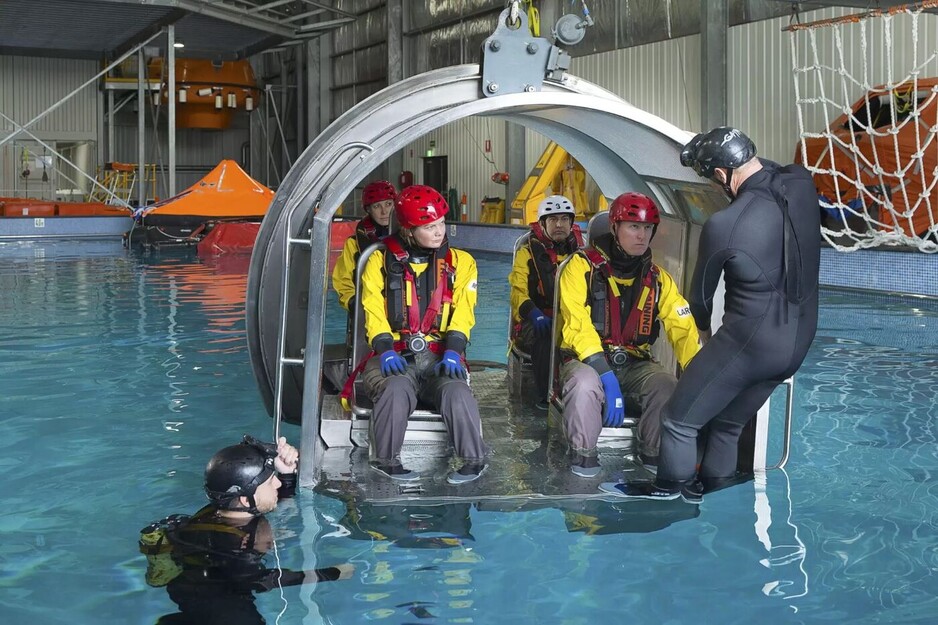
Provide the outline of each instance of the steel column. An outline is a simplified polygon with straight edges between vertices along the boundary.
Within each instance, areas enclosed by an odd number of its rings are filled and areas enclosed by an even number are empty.
[[[176,165],[177,161],[176,148],[176,96],[175,38],[175,26],[170,24],[167,28],[167,48],[168,82],[167,92],[168,106],[168,154],[169,186],[168,193],[170,197],[175,196],[177,191],[176,176]]]
[[[728,8],[726,0],[700,0],[701,30],[701,117],[701,132],[727,123],[727,54]]]
[[[138,50],[138,86],[137,91],[138,105],[137,128],[137,170],[138,182],[137,195],[138,207],[143,207],[146,203],[145,174],[146,170],[145,131],[145,112],[149,103],[146,99],[144,84],[147,79],[146,72],[146,62],[144,49]]]

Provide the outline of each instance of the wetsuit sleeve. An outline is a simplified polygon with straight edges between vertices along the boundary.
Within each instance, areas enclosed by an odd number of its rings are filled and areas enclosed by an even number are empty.
[[[337,261],[332,274],[333,289],[338,293],[339,302],[347,311],[349,300],[355,295],[355,272],[359,250],[357,238],[352,235],[345,243],[341,254]]]
[[[510,295],[510,303],[514,322],[522,321],[532,305],[529,292],[528,292],[531,256],[529,248],[525,245],[518,249],[509,278],[511,290]]]
[[[447,335],[447,348],[462,352],[458,348],[461,341],[463,350],[475,323],[474,311],[477,301],[477,288],[478,274],[475,259],[468,253],[461,250],[453,250],[453,258],[456,271],[452,297],[452,311],[446,331]]]
[[[384,290],[385,279],[384,274],[384,259],[385,251],[379,249],[369,257],[363,270],[361,301],[365,316],[365,328],[369,344],[373,343],[375,337],[384,334],[393,336],[392,330],[387,317]]]
[[[601,338],[591,321],[591,308],[587,303],[587,293],[590,268],[588,261],[578,253],[569,261],[561,275],[559,306],[563,322],[561,333],[562,346],[575,352],[578,359],[589,364],[598,359],[590,358],[603,353]],[[603,357],[602,364],[608,369]]]
[[[658,316],[664,327],[677,359],[682,369],[685,369],[690,361],[699,351],[699,335],[688,303],[680,293],[672,277],[664,269],[659,269],[659,282],[661,293],[658,304]]]
[[[293,586],[312,582],[335,581],[342,578],[342,570],[336,566],[308,571],[297,571],[289,569],[267,569],[266,574],[251,585],[254,592],[265,592],[276,588]]]
[[[688,299],[692,314],[699,330],[705,331],[710,329],[713,309],[713,297],[726,261],[733,255],[734,250],[728,248],[731,231],[719,218],[719,213],[709,219],[702,229],[697,260]]]

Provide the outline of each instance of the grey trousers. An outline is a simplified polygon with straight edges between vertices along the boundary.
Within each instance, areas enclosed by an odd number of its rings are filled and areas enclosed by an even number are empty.
[[[547,401],[551,380],[550,363],[551,349],[554,343],[547,337],[541,338],[536,335],[533,325],[529,320],[523,320],[519,335],[516,339],[519,348],[529,354],[531,358],[537,400]]]
[[[436,376],[432,369],[442,358],[428,350],[409,358],[405,375],[382,376],[378,357],[370,358],[362,373],[365,390],[374,403],[370,424],[372,459],[387,463],[398,463],[409,417],[416,407],[418,399],[431,406],[440,413],[448,431],[451,443],[457,455],[466,461],[481,461],[485,454],[478,403],[465,380]]]
[[[676,377],[655,361],[631,361],[622,368],[614,369],[623,395],[627,416],[632,417],[641,414],[638,425],[639,452],[646,456],[658,456],[660,442],[661,410],[672,394],[677,382]],[[573,358],[561,367],[565,429],[568,441],[573,451],[585,455],[595,454],[598,439],[601,432],[605,397],[602,383],[594,369]]]

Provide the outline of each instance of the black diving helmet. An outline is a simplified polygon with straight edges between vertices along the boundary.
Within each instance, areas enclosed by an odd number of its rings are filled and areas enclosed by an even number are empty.
[[[274,462],[278,455],[277,444],[263,442],[246,434],[240,444],[227,447],[216,453],[210,460],[205,471],[205,490],[210,500],[223,506],[242,496],[248,497],[253,502],[253,496],[257,488],[264,483],[276,472]]]

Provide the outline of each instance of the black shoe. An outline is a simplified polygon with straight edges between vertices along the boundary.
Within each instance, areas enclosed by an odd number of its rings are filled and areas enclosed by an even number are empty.
[[[704,488],[703,484],[699,481],[694,480],[682,486],[680,493],[681,497],[685,503],[696,505],[701,505],[703,498]]]
[[[649,455],[643,453],[639,453],[639,459],[646,470],[654,474],[657,474],[658,464],[659,458],[656,454],[655,456]]]
[[[600,472],[600,464],[597,456],[586,456],[577,454],[574,459],[571,465],[571,472],[579,477],[588,478],[596,477]]]
[[[753,473],[737,473],[733,476],[725,478],[701,478],[702,488],[703,492],[709,493],[740,484],[748,482],[754,479]]]
[[[543,412],[547,412],[550,405],[548,401],[544,399],[540,399],[535,402],[534,405],[535,410]]]
[[[419,474],[409,470],[399,464],[386,463],[377,461],[370,462],[370,467],[393,480],[407,482],[419,480],[420,478]]]
[[[681,492],[661,488],[657,486],[652,482],[636,482],[622,483],[606,482],[599,485],[600,491],[620,496],[637,499],[660,500],[658,501],[678,499],[681,495]]]
[[[479,478],[489,466],[483,463],[465,463],[460,469],[449,474],[447,478],[447,483],[454,485],[459,485],[471,482]]]

